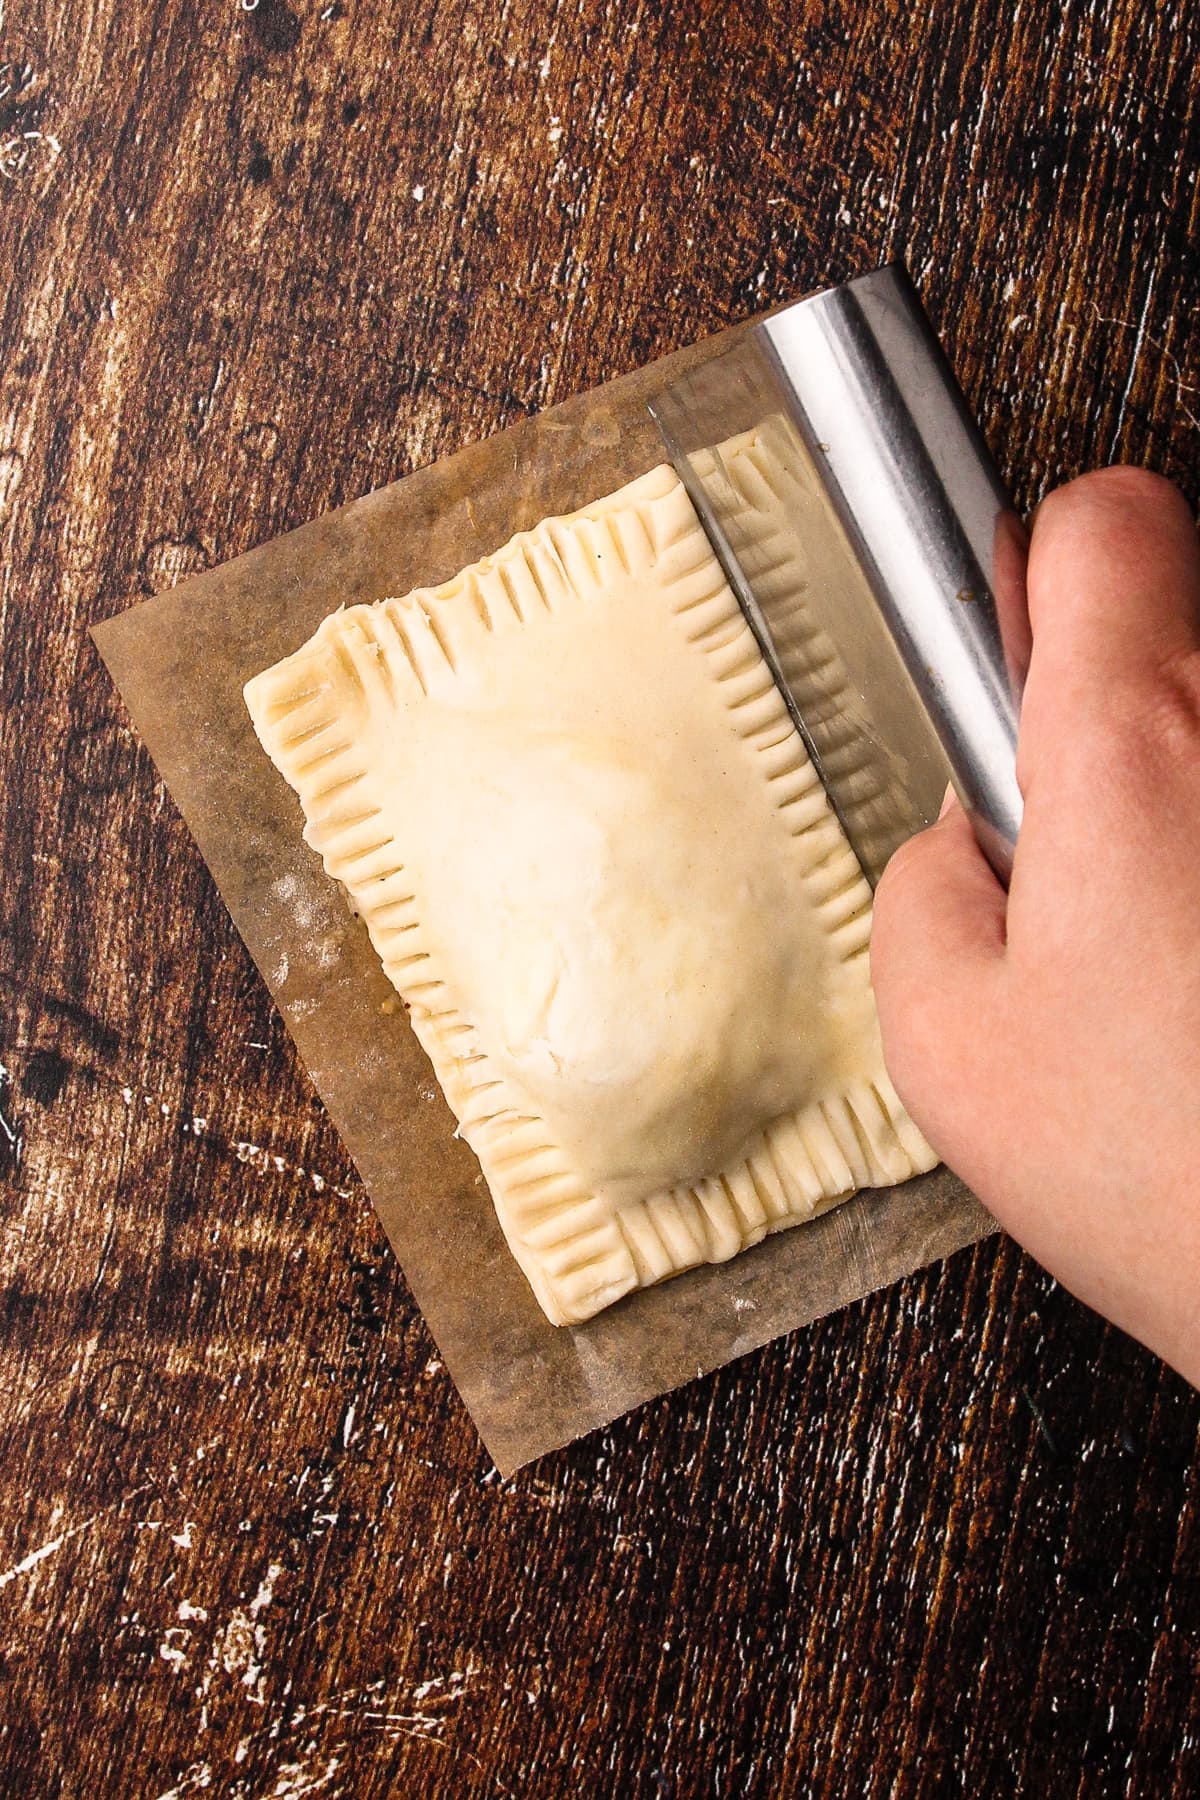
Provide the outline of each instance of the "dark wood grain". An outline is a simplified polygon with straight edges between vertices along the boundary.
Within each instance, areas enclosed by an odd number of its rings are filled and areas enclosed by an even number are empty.
[[[1022,502],[1095,461],[1144,460],[1196,491],[1199,384],[1196,12],[1106,0],[1057,6],[604,4],[237,0],[6,0],[0,11],[0,681],[0,1111],[0,1792],[41,1796],[659,1796],[1190,1795],[1200,1789],[1198,1401],[1179,1381],[1084,1311],[1005,1243],[982,1246],[650,1408],[505,1484],[494,1479],[287,1038],[85,637],[94,619],[514,419],[797,290],[905,254]]]

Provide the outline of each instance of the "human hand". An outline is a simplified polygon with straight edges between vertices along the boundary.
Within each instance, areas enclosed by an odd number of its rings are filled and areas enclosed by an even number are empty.
[[[931,1142],[1009,1232],[1070,1289],[1200,1384],[1200,542],[1187,504],[1172,485],[1143,471],[1117,467],[1076,480],[1046,498],[1033,522],[1027,577],[1033,644],[1019,735],[1018,774],[1026,808],[1007,897],[987,865],[958,804],[894,856],[876,895],[871,963],[887,1062],[898,1093]]]

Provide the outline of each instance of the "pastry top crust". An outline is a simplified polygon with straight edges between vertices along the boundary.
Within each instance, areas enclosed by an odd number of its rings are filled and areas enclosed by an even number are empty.
[[[666,465],[566,519],[549,519],[440,587],[333,613],[302,649],[248,683],[245,697],[262,743],[303,802],[307,839],[350,892],[488,1178],[507,1237],[551,1318],[581,1319],[635,1285],[749,1242],[870,1180],[898,1180],[930,1160],[883,1076],[867,963],[871,895],[683,488]],[[730,1188],[733,1223],[713,1228],[701,1190],[741,1181],[763,1218],[748,1217]],[[780,1217],[767,1196],[782,1184],[775,1141],[806,1119],[826,1146],[793,1146]],[[844,1130],[818,1125],[829,1105],[846,1116]],[[657,1270],[654,1243],[672,1266]]]

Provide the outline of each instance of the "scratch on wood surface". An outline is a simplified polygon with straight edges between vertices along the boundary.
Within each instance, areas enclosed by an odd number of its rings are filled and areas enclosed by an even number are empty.
[[[267,1656],[267,1629],[260,1616],[274,1599],[276,1583],[284,1572],[282,1564],[271,1563],[248,1606],[235,1609],[215,1640],[208,1662],[201,1690],[202,1697],[207,1697],[218,1665],[226,1674],[236,1676],[254,1704],[261,1706],[266,1702],[264,1662]]]
[[[1148,333],[1146,328],[1148,312],[1153,285],[1152,276],[1140,318],[1136,320],[1104,316],[1095,302],[1091,302],[1093,313],[1099,323],[1135,332],[1135,346],[1131,361],[1130,371],[1122,399],[1121,421],[1127,408],[1142,344],[1147,344],[1161,355],[1171,367],[1177,407],[1192,427],[1200,432],[1200,418],[1183,399],[1184,395],[1200,394],[1200,383],[1188,380],[1178,359],[1168,346]]]
[[[15,1174],[20,1172],[24,1151],[24,1136],[19,1120],[14,1116],[11,1120],[6,1113],[11,1085],[11,1077],[7,1067],[0,1062],[0,1153],[0,1168],[11,1165]]]
[[[240,1139],[232,1141],[224,1138],[218,1140],[219,1147],[230,1151],[237,1163],[261,1174],[289,1174],[311,1184],[316,1193],[328,1191],[337,1198],[346,1199],[363,1196],[361,1188],[338,1183],[322,1173],[295,1162],[250,1140]],[[119,1089],[125,1107],[132,1110],[139,1105],[167,1121],[177,1113],[177,1107],[154,1092],[144,1090],[137,1092],[127,1083]],[[212,1119],[207,1115],[194,1113],[180,1118],[180,1128],[184,1134],[196,1138],[211,1136]],[[266,1043],[248,1041],[248,1048],[267,1049]]]
[[[323,1769],[315,1772],[312,1768],[299,1763],[284,1763],[279,1766],[275,1785],[271,1790],[272,1800],[294,1800],[294,1797],[320,1792],[332,1781],[341,1765],[341,1759],[337,1756],[330,1756],[326,1761]]]
[[[12,183],[38,170],[48,172],[61,154],[62,145],[54,134],[37,131],[25,131],[0,142],[0,176]]]
[[[1152,302],[1157,271],[1152,268],[1147,284],[1143,304],[1136,324],[1134,342],[1130,356],[1128,373],[1118,406],[1109,453],[1110,461],[1115,457],[1121,441],[1130,394],[1137,375],[1146,334],[1148,319]]]
[[[0,1573],[0,1588],[4,1587],[21,1576],[30,1572],[49,1557],[56,1555],[69,1540],[89,1530],[104,1514],[97,1513],[30,1552],[8,1569]],[[145,1488],[132,1492],[130,1499]]]
[[[198,1761],[193,1763],[171,1787],[159,1794],[158,1800],[182,1800],[186,1795],[212,1787],[213,1776],[212,1765],[207,1761]]]
[[[468,1694],[481,1665],[471,1656],[463,1667],[418,1683],[409,1696],[385,1694],[387,1683],[381,1678],[359,1687],[339,1690],[314,1705],[286,1705],[269,1714],[259,1726],[239,1738],[232,1761],[236,1769],[252,1762],[260,1750],[275,1745],[286,1730],[305,1755],[275,1762],[258,1792],[297,1794],[316,1790],[328,1781],[330,1770],[340,1768],[354,1741],[340,1729],[340,1721],[351,1721],[383,1743],[418,1742],[446,1752],[456,1709]],[[166,1793],[179,1795],[212,1782],[212,1764],[207,1759],[192,1764]],[[227,1791],[231,1800],[240,1800],[252,1792],[249,1783],[235,1776]],[[241,1647],[234,1654],[229,1672],[244,1675],[245,1665]],[[500,1796],[510,1792],[501,1782],[491,1790]],[[466,1752],[468,1760],[482,1767],[472,1753]]]
[[[124,1510],[133,1500],[150,1491],[161,1491],[165,1483],[162,1476],[152,1476],[87,1518],[70,1527],[28,1553],[0,1574],[0,1590],[22,1576],[32,1573],[38,1566],[58,1554],[67,1543],[91,1530],[102,1521]],[[213,1439],[209,1444],[198,1447],[188,1460],[189,1466],[199,1462],[219,1444],[220,1439]],[[186,1548],[190,1548],[190,1537],[186,1543],[180,1536],[172,1540]]]

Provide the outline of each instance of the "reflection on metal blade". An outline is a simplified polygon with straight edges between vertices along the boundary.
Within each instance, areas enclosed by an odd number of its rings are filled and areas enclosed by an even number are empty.
[[[706,366],[652,402],[650,409],[822,779],[830,801],[870,882],[875,885],[894,849],[936,815],[949,775],[949,765],[811,458],[791,420],[767,359],[751,341]]]

